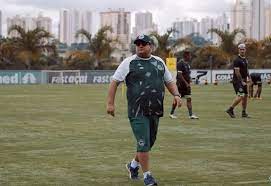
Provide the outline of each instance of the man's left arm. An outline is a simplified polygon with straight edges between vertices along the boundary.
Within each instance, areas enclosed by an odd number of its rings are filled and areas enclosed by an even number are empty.
[[[252,83],[252,80],[248,69],[247,72],[247,77],[249,82]]]

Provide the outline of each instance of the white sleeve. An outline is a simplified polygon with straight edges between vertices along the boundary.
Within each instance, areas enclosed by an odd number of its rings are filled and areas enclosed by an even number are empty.
[[[126,58],[123,62],[122,60],[121,64],[118,67],[113,76],[112,79],[118,82],[122,82],[124,81],[126,77],[129,72],[129,67],[130,63],[133,59],[133,56],[131,57]]]
[[[165,71],[164,78],[166,83],[169,83],[174,81],[172,76],[166,65],[165,66]]]
[[[156,59],[162,62],[165,68],[165,72],[164,77],[165,82],[168,83],[175,81],[174,80],[172,76],[165,63],[160,57],[156,56],[154,56]]]

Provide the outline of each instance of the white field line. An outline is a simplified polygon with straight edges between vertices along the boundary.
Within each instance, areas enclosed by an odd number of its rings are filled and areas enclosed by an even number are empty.
[[[256,180],[254,181],[245,181],[237,182],[233,183],[236,185],[249,184],[253,184],[256,183],[254,184],[259,183],[269,183],[267,182],[271,183],[271,181],[269,180]]]

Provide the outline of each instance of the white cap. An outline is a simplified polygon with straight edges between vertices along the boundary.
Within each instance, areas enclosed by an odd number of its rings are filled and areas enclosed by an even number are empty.
[[[247,46],[243,43],[242,43],[238,45],[238,49],[245,49],[246,47]]]

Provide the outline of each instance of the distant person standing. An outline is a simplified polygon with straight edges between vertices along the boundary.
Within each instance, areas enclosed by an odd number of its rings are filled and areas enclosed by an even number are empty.
[[[261,74],[259,73],[252,73],[250,74],[251,80],[251,81],[249,85],[249,97],[252,98],[261,99],[262,85]],[[254,90],[254,86],[257,86],[257,89],[255,94],[253,95]]]
[[[149,186],[153,185],[157,185],[157,183],[150,171],[149,162],[149,152],[155,143],[158,130],[159,118],[163,116],[163,103],[165,92],[165,85],[174,98],[174,99],[177,104],[182,104],[178,90],[170,73],[163,60],[156,56],[151,55],[153,47],[153,41],[148,35],[140,35],[135,39],[134,43],[136,46],[136,54],[125,59],[119,66],[113,76],[113,79],[109,87],[107,106],[107,113],[113,116],[115,115],[115,105],[114,103],[116,91],[119,83],[125,81],[127,88],[128,111],[128,115],[130,123],[136,142],[137,149],[133,160],[126,164],[130,179],[135,180],[140,178],[138,176],[140,165],[143,172],[144,184]]]
[[[199,119],[192,111],[192,107],[191,88],[190,83],[191,79],[191,75],[190,77],[191,71],[190,66],[189,64],[191,60],[191,53],[188,51],[184,51],[183,55],[183,59],[178,62],[177,65],[177,69],[176,84],[181,95],[181,97],[186,99],[187,108],[188,110],[190,120],[191,119]],[[171,111],[169,116],[173,119],[176,119],[177,117],[174,113],[177,106],[176,102],[174,101],[173,100]]]
[[[245,118],[249,118],[249,117],[246,111],[247,107],[248,90],[247,89],[247,81],[248,77],[250,79],[248,68],[248,61],[245,55],[246,51],[246,47],[243,43],[238,45],[238,51],[239,53],[236,59],[234,60],[233,65],[234,70],[233,71],[233,86],[237,96],[236,97],[233,101],[232,105],[225,111],[229,114],[230,118],[235,118],[234,109],[241,101],[242,103],[242,117]]]

